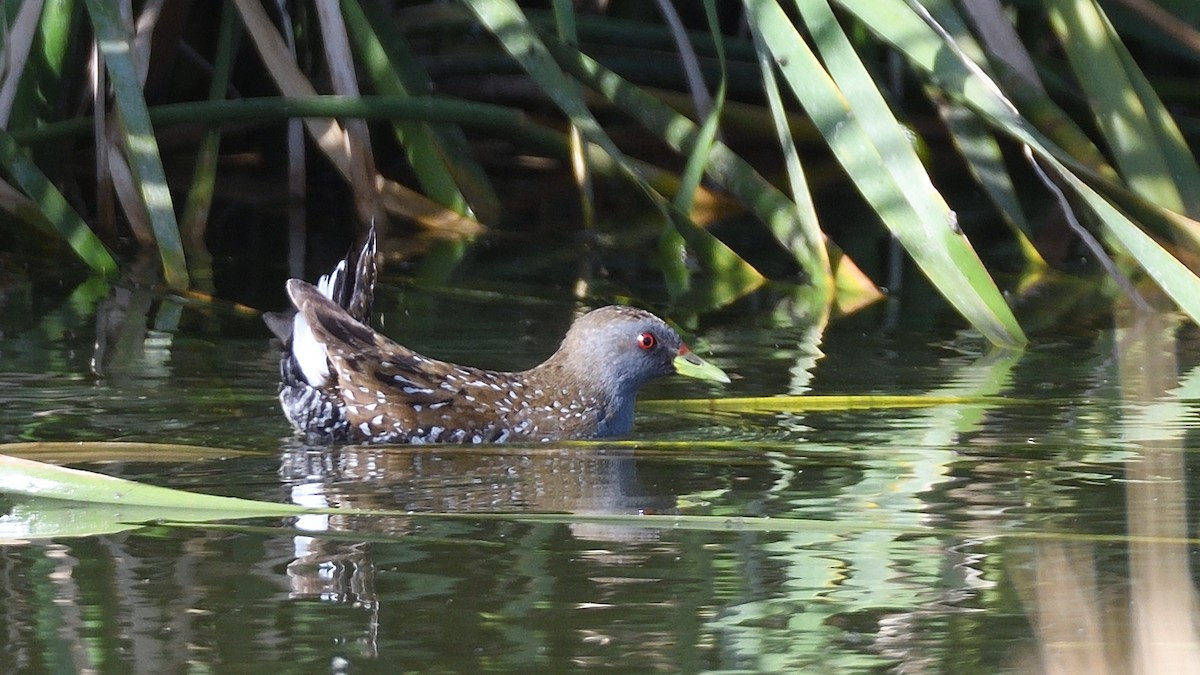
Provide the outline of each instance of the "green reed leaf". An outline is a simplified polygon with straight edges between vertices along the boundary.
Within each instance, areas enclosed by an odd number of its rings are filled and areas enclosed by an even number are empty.
[[[7,132],[0,130],[0,164],[13,180],[40,208],[40,212],[53,226],[57,232],[90,268],[105,276],[114,276],[117,271],[117,264],[107,249],[70,205],[62,194],[22,150]]]
[[[785,78],[857,188],[941,294],[979,331],[995,344],[1009,346],[1021,345],[1026,339],[999,290],[965,237],[956,228],[956,217],[933,186],[904,129],[899,125],[824,1],[799,3],[800,11],[822,52],[823,63],[809,48],[778,3],[773,0],[745,0],[748,10]]]
[[[1050,0],[1046,5],[1051,24],[1059,36],[1078,81],[1091,106],[1091,110],[1119,169],[1130,186],[1136,193],[1166,209],[1200,217],[1200,170],[1183,136],[1146,77],[1137,66],[1101,8],[1089,0]]]
[[[116,4],[99,0],[86,0],[86,4],[105,64],[113,85],[116,107],[120,115],[122,143],[128,155],[129,163],[152,225],[162,264],[165,282],[169,287],[181,290],[189,288],[189,280],[183,245],[157,143],[133,59],[130,37],[122,27]]]

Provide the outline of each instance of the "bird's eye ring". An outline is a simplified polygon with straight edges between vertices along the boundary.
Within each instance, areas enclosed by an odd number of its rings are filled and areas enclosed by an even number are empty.
[[[648,331],[640,334],[637,338],[637,345],[643,350],[652,350],[657,344],[657,340],[654,334]]]

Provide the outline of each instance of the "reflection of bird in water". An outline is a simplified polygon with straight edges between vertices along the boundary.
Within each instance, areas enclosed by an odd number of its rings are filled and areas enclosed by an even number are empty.
[[[298,444],[284,450],[280,472],[284,483],[290,487],[293,502],[307,506],[402,511],[463,513],[524,511],[601,514],[634,514],[644,512],[669,512],[675,508],[676,495],[644,495],[637,482],[635,461],[629,452],[588,448],[563,448],[451,447],[313,446]],[[373,569],[360,545],[305,536],[296,538],[296,559],[288,568],[295,594],[308,597],[335,595],[373,586],[369,581],[353,579]],[[423,520],[402,516],[311,515],[299,518],[296,526],[312,532],[411,533]],[[656,529],[587,523],[570,525],[572,537],[590,541],[631,543],[658,540]]]
[[[299,445],[285,452],[281,472],[294,489],[302,487],[322,493],[330,506],[439,512],[534,511],[610,513],[635,513],[639,510],[673,508],[673,498],[648,498],[638,494],[633,460],[628,453],[610,450],[599,452],[591,448],[427,448],[360,446],[329,447]]]

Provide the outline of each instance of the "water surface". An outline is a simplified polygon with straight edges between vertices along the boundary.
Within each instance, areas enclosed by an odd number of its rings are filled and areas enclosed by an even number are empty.
[[[932,407],[741,413],[685,412],[643,405],[634,436],[621,442],[501,447],[320,447],[296,439],[275,407],[277,357],[257,319],[184,307],[133,290],[45,292],[18,285],[7,290],[0,308],[0,442],[131,441],[221,447],[218,453],[75,455],[59,448],[50,459],[151,484],[280,502],[399,510],[389,517],[311,516],[190,527],[154,525],[114,534],[21,539],[11,514],[0,521],[11,540],[0,548],[0,672],[477,672],[481,671],[754,672],[1181,672],[1200,663],[1195,621],[1195,462],[1200,346],[1196,330],[1169,316],[1121,320],[1118,328],[1036,340],[1024,353],[991,352],[979,337],[948,328],[888,329],[884,306],[822,329],[787,315],[726,313],[699,322],[702,350],[736,377],[725,389],[673,378],[652,384],[643,399],[796,394],[911,395],[959,398]],[[525,368],[549,353],[571,317],[569,304],[420,292],[392,283],[381,294],[383,329],[430,355],[496,368]],[[525,522],[501,516],[516,511],[561,514],[547,522]]]

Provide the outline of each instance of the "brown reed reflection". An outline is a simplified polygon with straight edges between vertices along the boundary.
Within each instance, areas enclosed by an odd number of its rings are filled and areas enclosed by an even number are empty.
[[[1180,387],[1175,354],[1177,316],[1129,313],[1115,334],[1122,400],[1122,437],[1136,454],[1125,466],[1126,524],[1129,583],[1127,593],[1109,590],[1097,576],[1097,546],[1083,543],[1042,543],[1032,550],[1032,574],[1016,580],[1034,630],[1036,653],[1020,657],[1018,671],[1060,675],[1119,673],[1200,673],[1200,632],[1197,625],[1197,592],[1190,570],[1186,502],[1186,471],[1181,416],[1188,414],[1188,407],[1171,393]]]

